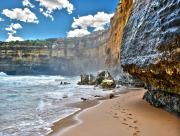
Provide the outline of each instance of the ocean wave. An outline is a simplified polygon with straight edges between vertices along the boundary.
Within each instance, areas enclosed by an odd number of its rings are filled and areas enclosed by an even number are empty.
[[[8,76],[6,73],[2,72],[0,72],[0,77]]]
[[[37,112],[42,112],[44,110],[45,104],[43,100],[40,100],[40,101],[37,108],[36,109]]]
[[[73,93],[71,92],[47,92],[46,95],[48,98],[54,99],[58,99],[59,100],[64,98],[68,98],[73,96]]]
[[[5,73],[0,72],[2,76],[6,76],[8,77],[0,77],[0,93],[1,91],[0,100],[1,103],[0,108],[0,116],[3,118],[0,118],[1,125],[0,126],[0,135],[6,136],[6,135],[10,136],[25,135],[45,135],[52,131],[50,127],[53,123],[58,121],[80,110],[79,108],[67,107],[66,105],[77,102],[81,101],[81,97],[93,99],[95,94],[100,95],[107,93],[107,92],[100,89],[94,89],[94,87],[86,86],[79,86],[76,84],[80,77],[75,77],[69,78],[71,77],[53,76],[43,76],[45,75],[37,76],[7,76]],[[68,85],[60,85],[60,81],[72,83]]]

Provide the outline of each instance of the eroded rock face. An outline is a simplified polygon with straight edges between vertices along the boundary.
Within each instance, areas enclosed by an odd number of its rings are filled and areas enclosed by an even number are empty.
[[[149,91],[153,91],[157,90],[161,92],[169,92],[168,95],[175,94],[180,95],[180,1],[178,0],[135,0],[133,4],[132,14],[130,16],[127,24],[124,30],[122,46],[120,54],[121,54],[121,59],[120,59],[123,69],[132,75],[137,77],[144,81],[149,88]]]
[[[157,88],[162,90],[171,92],[180,93],[180,41],[180,0],[174,0],[171,1],[167,0],[137,0],[134,4],[132,13],[130,17],[124,32],[122,48],[121,49],[121,63],[125,71],[127,71],[131,74],[137,76],[147,83]]]
[[[158,108],[165,108],[167,111],[176,113],[178,117],[179,115],[180,117],[180,96],[176,94],[172,94],[170,93],[164,92],[160,90],[154,89],[156,90],[150,89],[149,88],[149,92],[148,90],[144,95],[143,99],[144,99],[152,105]]]
[[[6,44],[0,43],[0,71],[13,75],[27,75],[40,74],[55,75],[59,74],[64,75],[79,75],[80,73],[84,73],[88,71],[96,71],[104,68],[105,59],[105,49],[107,45],[107,41],[109,37],[109,31],[107,30],[105,31],[99,31],[83,37],[78,38],[58,39],[48,39],[43,43],[39,45],[37,41],[33,44],[28,44],[30,45],[19,43],[13,44],[11,45],[7,43]]]

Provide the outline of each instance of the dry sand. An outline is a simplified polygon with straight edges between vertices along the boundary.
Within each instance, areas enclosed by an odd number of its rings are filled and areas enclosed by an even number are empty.
[[[119,95],[119,97],[112,99],[101,101],[101,103],[93,107],[86,109],[74,116],[66,119],[72,120],[68,122],[73,122],[71,126],[67,127],[62,129],[59,129],[63,127],[63,123],[56,124],[56,131],[51,135],[58,136],[180,136],[180,118],[177,117],[161,109],[158,109],[151,106],[146,102],[142,98],[145,90],[138,90],[140,91],[135,91],[124,94]],[[76,121],[76,124],[72,119],[73,117]]]

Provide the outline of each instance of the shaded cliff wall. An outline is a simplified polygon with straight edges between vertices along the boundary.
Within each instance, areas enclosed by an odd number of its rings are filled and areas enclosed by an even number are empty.
[[[179,59],[180,51],[180,1],[176,0],[171,1],[165,0],[160,1],[158,0],[137,0],[134,5],[132,14],[130,17],[125,29],[123,38],[123,42],[121,50],[121,63],[124,69],[130,73],[130,74],[135,75],[139,77],[148,84],[156,87],[162,90],[173,92],[180,93],[180,57]]]
[[[108,30],[104,31],[99,31],[83,37],[78,38],[58,39],[48,39],[42,44],[29,44],[27,45],[22,43],[10,45],[11,44],[5,43],[6,44],[1,43],[0,48],[0,70],[8,74],[22,75],[31,74],[45,74],[52,75],[56,74],[69,75],[79,74],[83,72],[94,71],[104,68],[105,56],[105,49],[107,45],[107,40],[109,36],[109,31]]]
[[[124,30],[122,46],[120,53],[121,57],[120,59],[123,69],[130,74],[139,78],[146,83],[147,87],[149,91],[146,93],[144,98],[152,104],[158,107],[165,107],[169,111],[180,113],[180,49],[180,0],[135,0],[133,5],[132,12],[130,16],[126,26]]]

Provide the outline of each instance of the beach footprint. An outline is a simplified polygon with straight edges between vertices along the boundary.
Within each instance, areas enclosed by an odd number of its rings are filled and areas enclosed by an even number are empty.
[[[137,131],[133,133],[133,136],[140,136],[140,131],[138,129]]]
[[[128,112],[127,114],[126,112],[126,118],[124,118],[124,121],[128,122],[130,130],[131,128],[133,132],[133,136],[140,136],[140,131],[138,125],[139,127],[138,122],[138,121],[135,116],[136,115],[131,114],[133,113]]]

